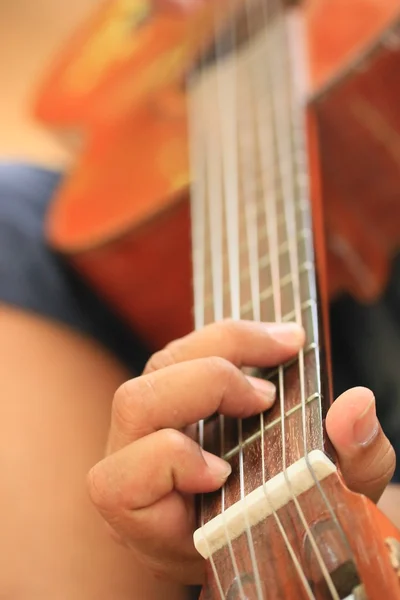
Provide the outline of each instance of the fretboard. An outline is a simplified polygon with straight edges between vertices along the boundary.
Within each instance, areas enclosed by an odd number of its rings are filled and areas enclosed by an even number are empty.
[[[305,349],[292,361],[263,375],[276,382],[278,392],[275,406],[261,417],[242,421],[213,417],[199,427],[200,440],[208,449],[225,457],[233,465],[233,474],[222,493],[211,495],[205,502],[204,522],[220,512],[222,503],[226,508],[315,449],[323,449],[323,423],[324,413],[321,383],[321,351],[311,212],[309,195],[305,121],[302,84],[297,78],[302,61],[299,51],[301,41],[294,20],[288,35],[288,20],[283,15],[276,17],[237,53],[226,55],[196,76],[191,85],[191,150],[194,179],[192,195],[195,319],[197,327],[225,318],[271,321],[295,321],[303,325],[306,331]],[[296,51],[292,53],[288,38],[297,41]]]

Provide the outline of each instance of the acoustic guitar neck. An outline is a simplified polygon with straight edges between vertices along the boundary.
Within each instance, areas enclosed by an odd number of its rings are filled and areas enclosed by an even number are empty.
[[[203,599],[236,599],[315,598],[320,599],[365,598],[364,566],[360,569],[349,536],[351,509],[338,518],[338,504],[345,491],[328,451],[323,425],[329,401],[328,367],[324,349],[324,332],[318,271],[321,265],[314,249],[321,250],[321,221],[319,212],[314,223],[310,189],[318,189],[311,180],[309,161],[309,138],[313,133],[306,116],[307,80],[307,59],[300,11],[275,3],[271,13],[255,11],[248,0],[246,19],[240,31],[234,22],[217,38],[211,52],[205,55],[189,80],[189,124],[193,183],[191,190],[195,327],[225,318],[283,322],[295,321],[306,329],[306,344],[293,361],[263,374],[277,385],[277,402],[271,410],[257,418],[236,420],[216,415],[198,425],[200,444],[232,463],[232,474],[222,490],[199,499],[199,526],[194,536],[196,548],[208,562],[208,582],[203,591]],[[341,503],[349,509],[350,499]]]

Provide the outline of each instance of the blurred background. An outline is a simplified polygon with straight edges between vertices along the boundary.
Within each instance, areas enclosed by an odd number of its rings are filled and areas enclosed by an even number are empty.
[[[71,156],[64,143],[53,134],[48,128],[41,125],[32,115],[32,102],[38,85],[47,69],[73,33],[100,3],[95,0],[72,0],[68,3],[49,0],[2,0],[0,7],[0,45],[1,49],[0,72],[1,89],[0,106],[0,153],[2,157],[21,158],[48,165],[63,166],[70,162]]]

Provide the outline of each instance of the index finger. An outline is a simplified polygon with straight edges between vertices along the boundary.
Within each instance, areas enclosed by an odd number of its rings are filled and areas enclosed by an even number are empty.
[[[274,396],[272,384],[264,383],[253,379],[253,387],[235,366],[270,366],[289,359],[297,352],[304,342],[304,330],[293,323],[281,324],[246,321],[224,321],[206,327],[171,344],[165,350],[155,354],[145,369],[145,375],[128,382],[119,389],[114,399],[108,449],[118,449],[131,442],[158,429],[169,427],[182,428],[208,416],[219,410],[230,416],[245,417],[267,409],[272,403]],[[263,391],[254,389],[254,385],[265,386]],[[191,366],[181,364],[191,360]],[[208,357],[215,357],[211,360],[204,361]]]
[[[108,452],[113,452],[140,438],[165,428],[181,429],[213,414],[217,411],[225,415],[238,418],[245,418],[263,411],[271,406],[275,397],[275,386],[269,382],[257,381],[258,387],[253,386],[242,372],[229,362],[219,357],[211,357],[180,363],[132,380],[123,385],[117,392],[114,399],[108,448]]]
[[[267,323],[243,320],[236,321],[227,319],[209,325],[169,344],[162,350],[153,355],[146,366],[144,374],[181,362],[211,356],[219,356],[229,361],[238,367],[246,366],[257,367],[268,367],[283,363],[297,353],[304,343],[305,335],[304,329],[295,323]]]

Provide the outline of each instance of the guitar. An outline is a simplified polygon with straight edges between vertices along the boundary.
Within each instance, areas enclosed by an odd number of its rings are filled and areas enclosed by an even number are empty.
[[[247,38],[238,48],[237,33],[233,27],[214,43],[213,60],[206,59],[191,77],[189,88],[193,184],[191,192],[195,319],[197,328],[228,315],[233,318],[298,322],[307,329],[306,345],[295,361],[266,374],[278,387],[277,405],[259,418],[239,421],[217,416],[199,424],[199,439],[206,449],[224,457],[232,466],[232,475],[221,491],[203,498],[200,504],[200,525],[194,536],[196,548],[208,562],[208,578],[201,599],[287,599],[398,598],[400,594],[399,573],[393,558],[399,547],[399,536],[366,499],[347,490],[337,471],[322,425],[330,398],[326,312],[328,295],[325,290],[321,214],[317,190],[310,190],[310,175],[317,172],[314,115],[305,116],[306,87],[303,20],[297,10],[287,11],[276,2],[269,13],[251,12],[255,5],[248,1]]]
[[[397,146],[370,105],[378,96],[394,137],[400,126],[393,106],[395,81],[382,88],[381,82],[399,61],[399,10],[396,3],[357,2],[369,10],[345,26],[323,60],[316,60],[322,36],[334,36],[328,22],[331,9],[343,17],[345,5],[339,0],[306,3],[304,8],[274,0],[269,2],[245,1],[208,8],[203,15],[201,33],[185,61],[173,72],[174,93],[157,95],[167,84],[141,97],[140,78],[127,90],[118,90],[118,75],[133,63],[123,61],[107,73],[110,97],[99,84],[99,104],[90,111],[76,109],[72,120],[86,130],[90,143],[74,175],[65,182],[49,217],[49,238],[155,347],[190,329],[190,274],[194,290],[194,317],[196,328],[222,318],[286,321],[294,320],[306,327],[306,345],[295,360],[264,374],[278,386],[277,405],[258,418],[240,421],[215,416],[197,425],[200,444],[230,461],[234,471],[221,491],[199,498],[199,526],[193,537],[197,550],[207,561],[207,577],[201,600],[339,599],[372,600],[399,598],[400,534],[369,500],[345,488],[324,430],[324,418],[331,399],[327,308],[329,296],[345,288],[366,299],[376,296],[386,279],[388,256],[398,242],[392,211],[382,215],[375,206],[379,191],[386,207],[395,207]],[[181,143],[189,142],[188,166],[183,158],[174,162],[178,180],[157,178],[149,184],[151,157],[174,130]],[[140,201],[130,205],[118,175],[133,176],[118,162],[130,149],[147,169],[128,189],[140,195]],[[363,185],[362,214],[353,192],[360,173],[383,152],[381,167],[388,176],[387,187],[378,186],[375,173],[364,173],[371,189]],[[112,98],[116,106],[112,131],[102,123]],[[324,255],[324,236],[327,223],[331,265],[327,271]],[[187,111],[179,102],[182,78],[186,78]],[[368,234],[372,216],[381,220],[378,236]],[[119,158],[110,162],[110,172],[95,172],[94,167],[105,166],[114,152]],[[307,74],[310,63],[315,90],[311,95]],[[192,228],[192,269],[189,260],[189,222]],[[357,218],[343,223],[344,213],[350,217],[355,204]],[[190,182],[190,204],[182,195]],[[197,21],[193,18],[187,31],[194,33]],[[173,260],[175,275],[165,268]],[[335,269],[341,260],[346,269]],[[140,298],[132,291],[143,290]]]
[[[35,108],[36,116],[57,129],[78,131],[84,141],[75,165],[59,190],[47,218],[46,230],[49,243],[67,258],[118,311],[154,351],[193,329],[188,188],[190,179],[185,81],[191,66],[216,31],[214,20],[244,7],[242,0],[237,4],[224,0],[220,13],[215,14],[216,3],[207,2],[187,15],[167,2],[154,4],[149,0],[108,0],[63,51],[39,90]],[[301,5],[308,49],[309,88],[307,96],[309,113],[314,121],[317,165],[311,176],[312,185],[319,186],[323,200],[328,269],[328,290],[331,298],[346,291],[365,303],[378,298],[387,280],[391,256],[398,246],[400,217],[398,200],[400,123],[397,109],[400,81],[395,75],[400,60],[399,39],[400,12],[397,0],[307,0]],[[142,81],[147,80],[146,94]]]

